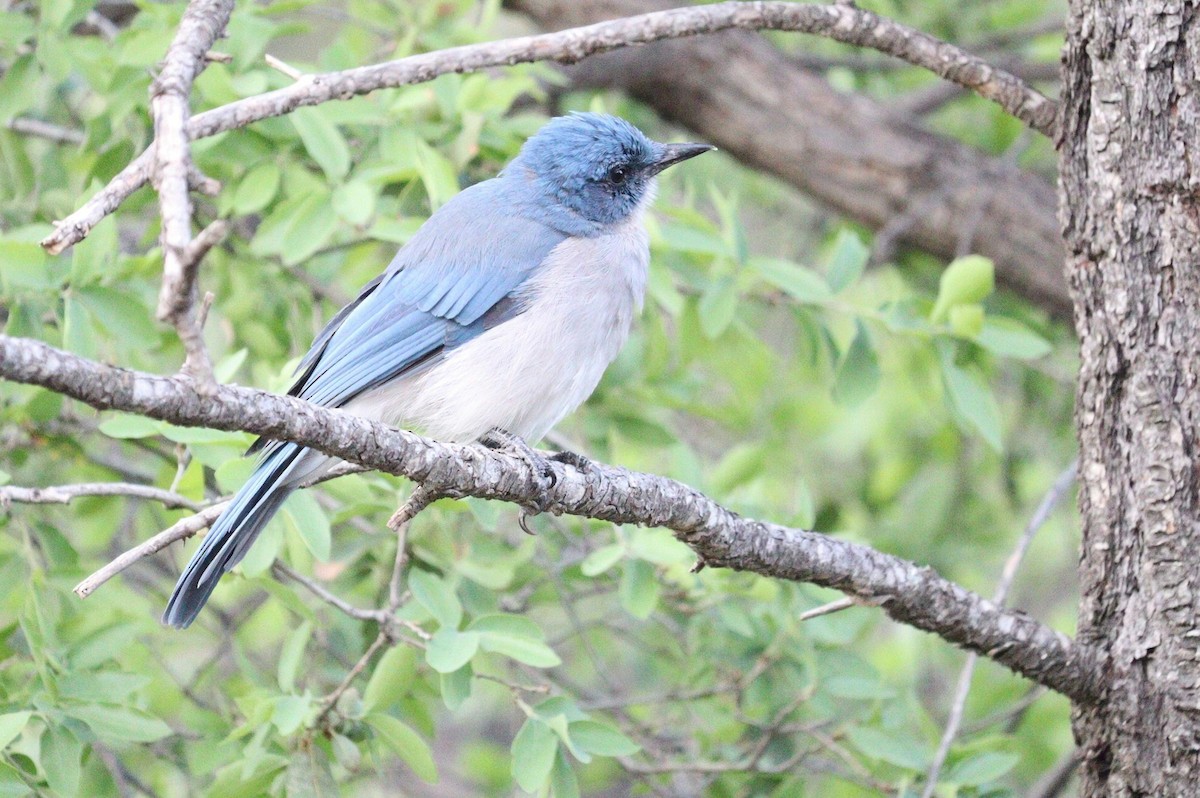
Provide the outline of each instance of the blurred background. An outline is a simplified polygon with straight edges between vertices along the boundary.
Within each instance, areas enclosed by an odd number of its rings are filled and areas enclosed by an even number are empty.
[[[619,113],[659,140],[709,140],[722,150],[665,174],[650,222],[653,257],[648,300],[631,340],[587,405],[561,425],[550,440],[601,461],[677,478],[747,516],[822,531],[922,563],[987,596],[1047,490],[1073,461],[1074,344],[1056,220],[1053,143],[980,98],[884,55],[798,34],[738,32],[638,47],[562,67],[544,63],[489,70],[318,106],[193,143],[197,166],[224,186],[216,197],[195,196],[198,224],[227,217],[233,232],[205,260],[199,285],[215,297],[205,334],[221,380],[279,391],[322,324],[384,266],[430,212],[463,187],[495,174],[547,117],[577,109]],[[192,513],[126,497],[86,498],[64,506],[5,503],[0,520],[0,790],[6,795],[810,796],[1059,794],[1072,760],[1068,702],[986,661],[979,663],[947,761],[925,790],[966,654],[864,606],[804,620],[840,593],[710,568],[692,575],[693,554],[664,531],[540,516],[523,535],[513,507],[474,500],[440,502],[413,522],[403,618],[441,642],[377,646],[328,712],[325,703],[372,645],[378,631],[272,573],[276,558],[358,608],[384,606],[397,545],[384,523],[412,487],[398,478],[369,474],[344,477],[293,497],[194,628],[179,634],[157,620],[192,542],[144,560],[82,602],[70,588],[118,553]],[[153,320],[161,266],[156,195],[143,188],[69,253],[49,258],[36,243],[151,142],[147,90],[184,10],[182,2],[11,1],[0,19],[0,317],[6,334],[36,338],[89,358],[168,375],[183,361],[176,333]],[[263,61],[267,53],[303,72],[322,72],[668,7],[654,0],[241,2],[191,96],[194,113],[293,82]],[[253,464],[240,456],[251,437],[95,412],[44,390],[0,384],[0,480],[12,488],[117,481],[165,487],[200,505],[237,488]],[[861,6],[963,47],[1055,94],[1064,4],[1055,0],[861,0]],[[1072,491],[1038,529],[1009,602],[1068,634],[1074,631],[1077,528]]]

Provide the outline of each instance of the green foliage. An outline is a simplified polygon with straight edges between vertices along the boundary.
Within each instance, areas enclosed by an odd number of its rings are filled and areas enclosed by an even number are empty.
[[[666,532],[569,519],[535,519],[536,539],[520,533],[514,508],[478,501],[442,501],[415,520],[394,637],[338,691],[379,630],[270,575],[276,556],[355,607],[386,607],[396,544],[384,523],[407,487],[391,478],[365,473],[294,495],[194,628],[177,634],[156,621],[188,544],[142,562],[82,603],[70,587],[118,552],[188,515],[147,501],[94,497],[65,506],[12,506],[0,525],[0,793],[116,795],[117,764],[159,794],[318,796],[402,790],[415,795],[439,777],[474,795],[646,793],[692,762],[719,764],[702,776],[705,794],[861,796],[917,786],[935,749],[960,654],[862,607],[800,623],[798,615],[832,599],[832,592],[715,569],[691,573],[694,555]],[[562,426],[561,435],[591,457],[678,478],[751,516],[847,536],[931,565],[968,586],[988,593],[1012,541],[1047,485],[1072,456],[1070,337],[1037,311],[994,289],[991,263],[971,254],[946,265],[917,254],[872,266],[870,234],[799,208],[785,189],[716,155],[667,173],[650,223],[653,255],[647,308],[630,342],[585,408]],[[465,185],[494,174],[546,117],[548,66],[463,75],[312,108],[194,143],[197,165],[224,184],[219,197],[195,197],[199,221],[228,217],[235,232],[205,259],[200,285],[216,297],[205,333],[220,379],[279,391],[321,324],[385,263],[431,211]],[[6,331],[133,368],[170,374],[183,359],[175,334],[153,321],[161,261],[154,195],[140,191],[69,254],[48,258],[36,242],[147,145],[150,73],[169,43],[183,4],[145,3],[111,43],[76,28],[93,4],[59,0],[0,15],[0,315]],[[172,488],[195,502],[232,490],[248,475],[247,435],[188,429],[117,413],[98,414],[41,390],[0,385],[1,483],[36,486],[122,480]],[[238,5],[221,49],[233,60],[207,66],[192,95],[196,111],[287,84],[261,60],[268,50],[307,71],[338,69],[501,36],[498,2],[357,0],[338,5],[302,1]],[[939,796],[1014,795],[1071,744],[1065,701],[1044,697],[1024,715],[1012,712],[1029,685],[983,664],[967,709],[968,725],[942,773]],[[1043,0],[973,5],[864,3],[957,42],[1008,31],[1045,12]],[[1037,540],[1016,596],[1065,629],[1071,622],[1069,523],[1057,517]],[[990,151],[1005,151],[1018,132],[975,100],[961,100],[937,116],[936,125]],[[928,80],[914,70],[832,70],[829,77],[847,89],[893,94]],[[615,96],[565,95],[561,108],[608,107],[663,137],[676,136],[645,109]],[[40,119],[81,132],[83,145],[56,143],[3,128],[12,117]],[[830,44],[779,36],[781,46],[842,54]],[[1027,56],[1052,52],[1036,38]]]

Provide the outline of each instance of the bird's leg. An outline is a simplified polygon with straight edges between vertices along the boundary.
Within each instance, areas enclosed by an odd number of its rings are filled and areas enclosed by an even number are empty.
[[[492,429],[479,439],[480,444],[495,451],[507,453],[524,461],[539,478],[545,489],[553,488],[557,480],[553,468],[547,458],[536,451],[521,438],[498,427]],[[535,534],[528,524],[528,517],[539,515],[541,511],[537,506],[522,505],[519,520],[520,528],[528,534]]]
[[[563,450],[550,455],[548,459],[555,462],[559,462],[571,466],[577,470],[582,471],[588,471],[592,466],[591,461],[584,455],[568,450]]]

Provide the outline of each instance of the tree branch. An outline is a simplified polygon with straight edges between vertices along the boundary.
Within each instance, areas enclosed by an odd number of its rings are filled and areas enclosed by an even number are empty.
[[[305,77],[289,86],[228,104],[192,117],[186,132],[194,140],[306,107],[375,91],[429,81],[442,74],[472,72],[491,67],[543,61],[572,63],[590,55],[642,43],[700,35],[728,29],[777,30],[808,33],[879,50],[935,72],[992,100],[1037,130],[1053,137],[1056,131],[1056,104],[1018,78],[955,47],[908,27],[849,5],[816,5],[781,2],[736,2],[666,10],[552,33],[447,49],[368,66]],[[103,190],[58,225],[41,244],[54,255],[84,238],[92,227],[146,181],[151,167],[161,156],[142,154],[121,172]]]
[[[975,251],[995,261],[998,282],[1063,320],[1071,320],[1072,304],[1063,271],[1064,256],[1054,188],[1046,179],[927,129],[889,105],[866,96],[834,89],[819,70],[806,69],[764,37],[745,31],[728,31],[690,41],[664,41],[594,56],[565,70],[574,88],[619,88],[748,166],[785,181],[832,210],[871,228],[894,232],[898,242],[950,259],[956,257],[962,219],[986,207],[973,240]],[[662,8],[678,0],[507,0],[510,5],[549,29],[567,28]]]
[[[194,512],[199,511],[203,505],[175,492],[151,486],[131,483],[81,483],[41,488],[6,486],[0,487],[0,508],[7,508],[13,503],[38,504],[68,504],[77,499],[86,497],[119,496],[144,499],[160,502],[169,509],[188,509]]]
[[[555,514],[568,514],[626,524],[667,527],[710,567],[727,567],[777,578],[816,583],[880,605],[889,616],[986,656],[1083,704],[1095,698],[1100,677],[1093,653],[1023,613],[1007,611],[936,574],[933,570],[856,544],[808,531],[743,518],[691,488],[669,479],[594,463],[586,472],[553,462],[555,484],[543,491],[543,476],[522,459],[482,447],[445,444],[296,399],[245,388],[219,386],[202,393],[186,378],[156,376],[99,364],[32,340],[0,336],[0,378],[41,386],[102,409],[118,409],[182,425],[244,431],[301,444],[361,465],[410,478],[436,493],[501,500]]]
[[[194,79],[206,65],[205,56],[228,23],[234,5],[233,0],[190,0],[161,69],[150,90],[155,136],[153,174],[159,197],[162,223],[161,240],[164,258],[164,270],[157,313],[159,320],[171,322],[177,329],[187,352],[186,369],[200,379],[211,381],[211,365],[203,345],[199,321],[195,312],[196,292],[195,282],[201,257],[223,234],[223,223],[216,223],[206,229],[194,247],[191,232],[192,205],[189,192],[197,171],[191,159],[189,144],[190,95]]]

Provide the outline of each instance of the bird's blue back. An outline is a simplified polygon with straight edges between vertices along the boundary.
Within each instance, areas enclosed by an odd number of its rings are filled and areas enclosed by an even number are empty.
[[[515,293],[567,236],[537,217],[519,175],[506,175],[469,187],[437,211],[397,255],[382,276],[365,288],[356,301],[325,328],[299,367],[299,377],[291,393],[326,406],[340,406],[362,392],[389,381],[463,343],[521,310],[520,302],[500,303]],[[502,311],[485,320],[484,316],[501,305]]]

